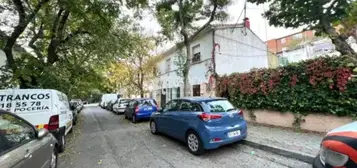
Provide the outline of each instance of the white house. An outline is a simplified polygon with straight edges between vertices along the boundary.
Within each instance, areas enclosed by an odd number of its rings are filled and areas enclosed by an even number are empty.
[[[197,33],[190,38],[191,46],[190,46],[192,55],[190,57],[192,61],[189,71],[189,84],[191,88],[188,95],[193,96],[205,96],[214,95],[214,81],[210,80],[214,68],[218,75],[227,75],[236,72],[246,72],[253,68],[268,68],[268,58],[267,47],[263,41],[253,32],[242,24],[219,24],[217,25],[211,25],[199,33]],[[157,100],[161,105],[172,99],[182,97],[183,95],[183,77],[177,73],[178,67],[176,62],[179,58],[179,53],[180,51],[176,46],[162,53],[163,59],[157,63],[157,78],[152,81],[151,92],[149,95]],[[185,48],[183,48],[181,53],[185,53]]]

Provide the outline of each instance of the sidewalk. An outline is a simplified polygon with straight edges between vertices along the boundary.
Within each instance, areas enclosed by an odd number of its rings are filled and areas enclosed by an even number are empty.
[[[302,161],[309,162],[316,156],[319,151],[320,147],[320,143],[323,138],[323,134],[308,133],[296,132],[292,130],[281,128],[270,127],[252,124],[248,124],[248,136],[246,139],[245,144],[255,147],[262,148],[269,151],[283,155],[289,156]]]

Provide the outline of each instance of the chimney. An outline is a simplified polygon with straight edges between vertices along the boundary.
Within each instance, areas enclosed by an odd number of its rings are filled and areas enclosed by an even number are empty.
[[[244,25],[245,27],[250,29],[250,22],[248,17],[244,18],[246,19],[242,19],[244,20]]]

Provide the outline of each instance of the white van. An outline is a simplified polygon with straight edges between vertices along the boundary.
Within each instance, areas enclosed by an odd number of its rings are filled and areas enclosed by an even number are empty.
[[[112,100],[117,100],[118,98],[118,94],[103,94],[101,100],[100,106],[103,108],[106,108],[107,103]]]
[[[70,109],[68,100],[66,95],[56,90],[44,89],[9,89],[5,90],[0,90],[0,108],[4,109],[17,115],[25,119],[38,128],[45,128],[49,130],[57,139],[60,145],[59,148],[60,152],[64,151],[65,145],[65,136],[69,133],[72,128],[72,120],[73,118],[71,109]]]

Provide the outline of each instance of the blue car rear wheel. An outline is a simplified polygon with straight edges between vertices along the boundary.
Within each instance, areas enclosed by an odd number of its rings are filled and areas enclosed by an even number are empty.
[[[193,131],[189,131],[186,136],[186,142],[189,152],[195,155],[200,155],[204,153],[204,149],[200,138],[197,133]]]

